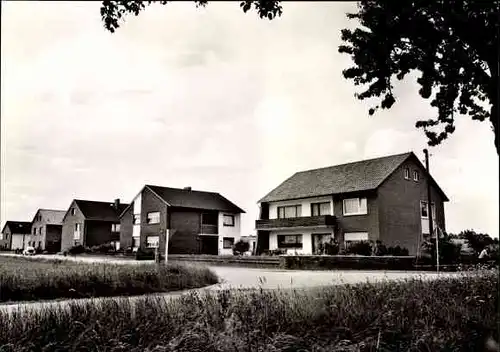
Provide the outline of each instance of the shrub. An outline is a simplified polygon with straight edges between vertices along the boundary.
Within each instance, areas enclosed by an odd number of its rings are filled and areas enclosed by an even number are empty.
[[[248,242],[241,240],[240,240],[234,244],[233,249],[233,254],[236,255],[240,255],[250,250],[250,245]]]
[[[138,248],[138,249],[135,256],[136,260],[154,260],[155,258],[155,251],[151,249],[146,249]]]
[[[332,239],[328,242],[324,243],[324,253],[328,255],[336,255],[339,253],[340,247],[338,242],[333,239]]]
[[[349,245],[346,249],[346,253],[349,254],[354,254],[361,255],[370,256],[372,252],[372,246],[370,242],[366,241],[356,241]]]
[[[85,252],[85,247],[82,245],[72,246],[68,251],[68,253],[73,255],[77,254],[81,254]]]
[[[397,246],[387,248],[387,253],[384,255],[401,256],[408,256],[409,254],[409,252],[407,248],[404,248],[398,245],[395,245]]]
[[[439,260],[440,264],[453,264],[459,262],[461,257],[461,245],[453,243],[449,237],[445,235],[444,237],[439,239]],[[436,243],[434,238],[433,240],[427,241],[423,243],[423,247],[424,253],[428,255],[432,258],[432,262],[435,263],[436,253]]]
[[[91,253],[101,253],[105,254],[116,251],[114,246],[110,243],[107,243],[103,244],[91,247],[90,250]]]
[[[251,351],[483,351],[485,342],[489,336],[498,341],[497,317],[498,295],[498,272],[431,281],[416,279],[398,282],[369,283],[303,290],[227,290],[203,294],[195,292],[168,301],[160,297],[141,298],[135,301],[112,299],[101,302],[72,303],[58,308],[22,311],[16,314],[0,313],[0,326],[10,327],[0,331],[0,350],[25,352],[34,350],[55,351],[207,351],[212,352]]]

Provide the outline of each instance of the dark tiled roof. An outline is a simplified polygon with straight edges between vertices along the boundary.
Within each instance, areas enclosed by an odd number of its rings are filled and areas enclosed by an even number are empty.
[[[47,224],[54,225],[62,225],[63,219],[65,215],[66,211],[62,210],[44,209],[39,209],[36,215],[40,214]],[[36,219],[36,217],[33,221],[33,223]]]
[[[129,204],[120,204],[116,210],[113,202],[92,201],[84,200],[75,200],[76,204],[83,214],[87,220],[115,221],[119,223],[119,216],[121,213]]]
[[[224,211],[236,213],[244,213],[244,211],[233,203],[218,193],[172,188],[149,185],[145,185],[171,206],[189,208]]]
[[[376,189],[397,167],[409,157],[414,154],[410,152],[406,153],[359,161],[340,165],[298,172],[285,181],[259,201],[266,202],[325,195],[338,194]]]
[[[8,225],[9,228],[11,233],[18,234],[30,234],[31,232],[31,224],[30,222],[12,221],[7,221],[2,231],[3,233]]]

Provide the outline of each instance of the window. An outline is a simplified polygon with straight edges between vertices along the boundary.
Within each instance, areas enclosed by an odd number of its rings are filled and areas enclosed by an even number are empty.
[[[77,223],[76,222],[74,229],[74,240],[79,240],[80,238],[81,224]]]
[[[223,240],[223,248],[226,249],[231,249],[233,247],[234,243],[234,238],[232,237],[224,237]]]
[[[312,203],[311,206],[311,215],[314,216],[326,215],[330,215],[330,202],[325,202],[321,203]]]
[[[369,241],[368,233],[366,232],[351,232],[349,233],[344,233],[344,239],[345,247],[347,248],[353,244],[353,243],[363,241]]]
[[[134,214],[133,217],[133,224],[140,224],[140,214]]]
[[[120,232],[120,224],[112,224],[111,227],[111,231],[114,232]]]
[[[300,217],[301,215],[301,205],[294,205],[290,206],[284,206],[278,207],[278,218],[291,218]]]
[[[42,233],[42,229],[44,228],[40,227],[39,229],[39,233],[41,236]]]
[[[410,178],[410,169],[408,168],[404,168],[404,178],[409,180]]]
[[[413,180],[415,181],[419,181],[419,175],[418,171],[414,170],[413,173]]]
[[[421,217],[424,218],[428,218],[428,202],[426,201],[421,201]],[[433,220],[437,219],[436,218],[435,209],[435,204],[433,203],[431,203],[431,208]]]
[[[223,225],[226,226],[235,226],[235,224],[234,215],[224,215],[223,218]]]
[[[147,239],[147,248],[157,248],[159,244],[159,236],[148,236]]]
[[[2,234],[0,231],[0,240],[3,240],[4,238],[3,232]]]
[[[202,224],[205,225],[212,225],[217,226],[218,224],[218,214],[216,213],[205,213],[203,214],[202,215]]]
[[[278,244],[278,248],[302,248],[302,234],[298,234],[300,235],[279,235],[277,236]]]
[[[33,228],[33,232],[32,230],[34,236],[35,234],[36,236],[36,228]]]
[[[75,215],[76,213],[76,212],[75,208],[72,208],[71,211],[71,215]]]
[[[148,213],[147,214],[147,223],[150,224],[156,224],[160,223],[160,212],[150,212]]]
[[[40,240],[38,243],[38,248],[41,248],[42,247],[42,243]]]
[[[133,237],[132,246],[132,248],[138,248],[140,245],[140,238],[138,237]]]
[[[343,202],[343,214],[346,215],[360,215],[367,214],[367,199],[365,198],[353,198],[351,199],[344,199]]]

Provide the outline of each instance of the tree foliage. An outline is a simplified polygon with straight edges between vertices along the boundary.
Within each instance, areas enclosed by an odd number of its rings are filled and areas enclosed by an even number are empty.
[[[416,128],[423,128],[430,146],[439,144],[455,131],[455,121],[458,114],[469,115],[475,120],[491,122],[495,137],[495,146],[499,152],[498,118],[499,24],[499,1],[454,0],[378,1],[363,0],[358,2],[358,13],[347,14],[348,18],[359,21],[361,26],[353,30],[343,29],[341,36],[344,44],[339,47],[339,52],[349,54],[354,62],[354,66],[343,71],[344,77],[353,81],[355,85],[367,85],[366,90],[356,94],[357,99],[380,98],[379,104],[369,109],[369,114],[373,115],[378,108],[389,109],[397,102],[393,90],[394,79],[403,80],[406,75],[415,70],[421,73],[417,81],[420,86],[419,95],[425,99],[431,99],[430,105],[437,108],[437,117],[419,120],[416,124]],[[491,109],[485,109],[486,101],[491,104]]]
[[[466,230],[461,232],[458,236],[466,240],[470,248],[474,250],[476,254],[479,254],[484,248],[492,245],[498,243],[498,241],[496,241],[487,234],[477,233],[473,230]]]
[[[359,23],[356,29],[343,29],[341,33],[343,43],[339,48],[339,52],[349,54],[353,60],[354,66],[343,71],[344,77],[353,81],[355,85],[364,85],[367,89],[355,95],[358,99],[379,98],[379,103],[368,110],[371,116],[380,108],[389,110],[397,100],[393,92],[394,79],[403,80],[412,70],[422,73],[417,81],[420,86],[419,95],[425,99],[430,99],[430,105],[437,109],[437,117],[422,118],[416,122],[416,127],[423,129],[430,146],[437,145],[454,132],[457,114],[467,115],[478,121],[490,120],[495,137],[495,147],[499,153],[498,127],[500,92],[498,88],[500,47],[499,36],[500,29],[499,0],[480,1],[474,0],[422,0],[408,1],[392,0],[386,1],[362,0],[358,3],[358,12],[346,15]],[[138,15],[146,6],[156,2],[165,5],[169,1],[102,1],[101,15],[105,28],[111,32],[115,31],[126,14]],[[241,1],[239,5],[245,13],[252,9],[262,18],[273,19],[283,14],[279,0],[261,1]],[[208,1],[195,1],[196,6],[206,6]]]
[[[112,33],[120,27],[120,21],[123,21],[125,15],[130,14],[138,15],[142,11],[149,5],[153,3],[158,3],[162,5],[165,5],[171,1],[110,1],[104,0],[102,4],[100,12],[105,28]],[[270,20],[282,15],[282,6],[280,5],[280,1],[265,1],[267,0],[251,1],[246,0],[239,3],[240,7],[245,13],[252,9],[256,11],[260,18],[266,18]],[[196,7],[205,7],[209,1],[206,0],[195,0]]]

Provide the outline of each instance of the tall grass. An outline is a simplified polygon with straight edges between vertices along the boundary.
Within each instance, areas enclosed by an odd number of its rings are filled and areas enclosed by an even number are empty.
[[[10,257],[0,257],[0,302],[50,299],[59,298],[75,298],[126,295],[132,295],[188,289],[201,287],[217,283],[218,279],[213,272],[205,268],[180,265],[157,265],[153,264],[131,265],[126,265],[98,263],[86,263],[55,260],[46,260]]]
[[[172,300],[157,297],[140,299],[134,306],[125,300],[113,299],[97,303],[71,304],[66,307],[41,311],[36,310],[9,314],[0,312],[0,351],[269,351],[462,351],[483,350],[484,341],[489,334],[497,340],[498,272],[478,275],[467,275],[462,278],[450,278],[434,281],[414,279],[401,282],[369,283],[296,291],[222,291],[214,293],[191,293]]]

